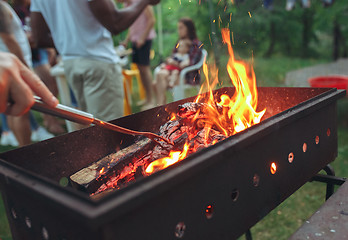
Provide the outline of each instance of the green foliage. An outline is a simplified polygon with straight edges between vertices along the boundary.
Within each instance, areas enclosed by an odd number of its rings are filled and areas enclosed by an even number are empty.
[[[154,39],[153,46],[155,57],[151,62],[152,67],[157,66],[161,60],[170,55],[174,45],[178,39],[177,32],[177,22],[182,17],[191,17],[195,23],[198,37],[202,41],[210,56],[214,55],[218,62],[220,56],[226,51],[221,42],[221,28],[226,27],[230,29],[232,36],[233,46],[236,52],[245,56],[250,56],[254,54],[260,56],[265,55],[269,56],[280,55],[291,57],[320,58],[331,58],[333,49],[333,24],[335,19],[339,25],[342,35],[341,45],[347,45],[348,33],[348,27],[345,22],[348,17],[348,6],[344,0],[336,0],[332,6],[324,7],[321,1],[311,1],[311,7],[307,9],[302,8],[299,0],[292,11],[285,11],[286,0],[274,1],[272,10],[264,9],[262,0],[177,0],[173,1],[163,1],[158,5],[153,7],[157,21],[156,26],[157,33],[160,20],[163,27],[163,52],[159,53],[159,37]],[[118,36],[114,36],[115,44],[125,38],[126,31]]]

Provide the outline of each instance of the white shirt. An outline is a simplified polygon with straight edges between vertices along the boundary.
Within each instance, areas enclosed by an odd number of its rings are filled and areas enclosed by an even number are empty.
[[[112,34],[103,26],[98,21],[94,16],[88,5],[88,0],[31,0],[31,12],[40,12],[43,16],[47,24],[50,29],[53,40],[58,51],[62,56],[63,60],[71,59],[81,57],[85,57],[104,61],[117,63],[120,60],[116,53],[113,44]]]
[[[30,45],[26,35],[23,29],[22,30],[22,25],[21,21],[14,10],[11,7],[7,2],[3,1],[0,0],[0,4],[2,4],[9,12],[12,17],[11,25],[9,26],[11,30],[11,34],[13,34],[15,38],[21,49],[24,59],[29,67],[32,67],[32,58]],[[0,51],[7,52],[9,52],[9,50],[3,41],[1,37],[0,40]]]

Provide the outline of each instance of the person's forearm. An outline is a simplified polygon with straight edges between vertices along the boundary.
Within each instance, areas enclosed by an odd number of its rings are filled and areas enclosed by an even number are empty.
[[[51,48],[55,49],[55,45],[51,36],[50,35],[45,38],[38,38],[37,40],[33,41],[33,46],[37,48]]]
[[[139,1],[126,8],[120,10],[116,8],[112,1],[108,0],[95,0],[90,2],[89,1],[91,11],[102,25],[106,28],[113,34],[118,34],[123,31],[129,28],[130,26],[136,19],[146,7],[149,3],[149,0],[145,0]]]
[[[12,34],[0,34],[0,36],[4,43],[8,49],[10,53],[14,54],[21,62],[27,66],[28,66],[28,64],[25,60],[23,53],[18,43]]]

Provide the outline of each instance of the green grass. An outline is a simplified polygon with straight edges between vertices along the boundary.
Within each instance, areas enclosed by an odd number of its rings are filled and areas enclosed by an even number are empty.
[[[321,183],[313,182],[306,184],[302,187],[251,229],[254,239],[261,240],[277,239],[278,240],[286,239],[292,234],[324,203],[325,193],[325,185]],[[269,59],[264,59],[258,58],[254,59],[254,65],[257,81],[259,86],[283,86],[286,72],[296,69],[317,64],[323,63],[325,60],[309,60],[276,57]],[[331,164],[335,169],[337,176],[348,177],[348,98],[339,101],[338,106],[338,122],[339,126],[338,131],[338,158]],[[4,208],[0,197],[0,239],[5,240],[10,239],[10,234]],[[227,79],[227,74],[224,72],[226,68],[221,66],[219,74],[219,78]],[[133,103],[136,103],[139,99],[136,93],[138,88],[134,85]],[[189,90],[186,96],[191,96],[196,94],[196,90]],[[139,107],[132,105],[133,112],[141,111]],[[12,148],[4,148],[0,146],[0,152],[7,151]],[[168,101],[172,100],[170,93],[167,93]],[[227,62],[227,56],[222,60]],[[244,240],[244,237],[239,238]]]
[[[7,219],[6,213],[5,212],[5,208],[1,196],[0,198],[0,239],[5,240],[7,240],[11,239],[11,235],[8,222]]]

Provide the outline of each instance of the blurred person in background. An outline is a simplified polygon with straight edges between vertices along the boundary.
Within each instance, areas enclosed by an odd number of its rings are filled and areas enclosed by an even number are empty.
[[[46,49],[38,48],[31,48],[33,68],[36,73],[39,77],[46,85],[53,94],[57,97],[58,95],[58,89],[56,81],[54,77],[50,75],[51,63],[55,64],[56,54],[55,49],[51,48]],[[23,29],[26,33],[30,44],[31,42],[31,36],[30,13],[30,8],[31,0],[13,0],[13,8],[22,22]],[[56,134],[61,134],[65,132],[64,128],[60,124],[59,120],[55,117],[47,114],[42,114],[43,118],[43,123],[45,127],[50,132]],[[32,131],[32,141],[39,141],[44,140],[50,136],[54,135],[47,133],[46,129],[39,126],[32,115],[30,116]]]
[[[177,48],[179,41],[184,40],[190,40],[191,44],[188,52],[190,61],[189,60],[189,65],[196,64],[200,59],[202,55],[202,52],[200,48],[202,44],[198,39],[194,22],[190,18],[184,17],[179,20],[177,26],[178,36],[179,38],[173,49],[172,53],[174,54],[178,52],[178,48]],[[163,68],[155,73],[154,82],[153,82],[155,90],[156,98],[158,105],[162,105],[166,103],[166,92],[170,85],[170,81],[168,81],[168,76],[169,74],[167,69]],[[185,80],[187,84],[192,84],[192,85],[200,83],[200,75],[198,71],[191,71],[186,74],[186,78]]]
[[[22,28],[22,25],[20,20],[10,5],[4,1],[0,1],[0,50],[2,51],[14,53],[25,64],[29,67],[32,67],[32,63],[30,45],[27,36]],[[0,145],[23,146],[29,144],[33,141],[41,141],[50,138],[54,136],[38,125],[31,112],[23,116],[17,117],[11,117],[1,116],[2,128]]]
[[[121,44],[126,47],[129,41],[132,43],[132,62],[136,64],[140,74],[141,80],[146,92],[146,100],[138,105],[143,105],[140,110],[146,110],[155,106],[154,92],[152,84],[152,75],[150,67],[150,52],[152,44],[152,40],[156,37],[156,33],[154,29],[155,18],[152,6],[147,6],[142,12],[136,20],[130,27],[128,32],[127,37]],[[141,0],[119,0],[119,2],[123,2],[126,7],[131,5]]]
[[[129,6],[119,11],[112,0],[32,0],[31,5],[31,19],[34,44],[40,47],[51,47],[55,46],[62,58],[66,77],[77,99],[78,105],[81,110],[91,113],[96,117],[101,119],[110,120],[123,116],[123,97],[124,99],[122,70],[119,64],[120,60],[114,49],[112,34],[118,34],[128,28],[148,5],[157,4],[160,0],[143,0]]]
[[[17,56],[21,60],[23,64],[29,67],[32,67],[31,54],[30,46],[26,35],[22,28],[22,25],[20,20],[14,11],[11,7],[6,1],[0,0],[0,51],[6,52],[10,52]],[[10,129],[12,130],[20,146],[27,145],[31,143],[31,131],[30,127],[29,114],[27,113],[19,117],[10,116],[7,118]]]

